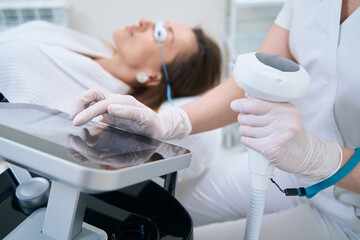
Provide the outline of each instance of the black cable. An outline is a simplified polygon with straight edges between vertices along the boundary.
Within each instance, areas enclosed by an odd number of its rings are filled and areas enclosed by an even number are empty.
[[[285,193],[283,189],[282,190],[278,184],[277,184],[273,178],[270,178],[271,182],[275,184],[281,192]]]
[[[275,181],[273,178],[270,178],[271,182],[273,182],[278,188],[281,192],[285,193],[286,196],[306,196],[306,192],[305,188],[302,187],[298,188],[288,188],[284,189],[284,190],[280,188],[280,187]]]

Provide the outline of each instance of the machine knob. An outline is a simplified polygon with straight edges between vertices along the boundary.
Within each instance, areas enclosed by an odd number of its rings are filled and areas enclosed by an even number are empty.
[[[15,194],[19,201],[20,207],[24,209],[36,209],[45,205],[48,199],[50,186],[49,182],[47,179],[39,177],[35,177],[35,178],[28,179],[28,180],[20,184],[16,189]]]

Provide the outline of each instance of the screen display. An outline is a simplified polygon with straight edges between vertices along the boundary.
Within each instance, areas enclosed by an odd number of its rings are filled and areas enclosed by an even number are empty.
[[[4,138],[9,140],[75,163],[93,168],[105,169],[110,170],[139,165],[188,153],[188,150],[174,145],[169,144],[112,127],[99,122],[90,122],[80,127],[76,127],[72,124],[72,120],[68,114],[59,111],[36,105],[28,104],[0,103],[0,137]]]

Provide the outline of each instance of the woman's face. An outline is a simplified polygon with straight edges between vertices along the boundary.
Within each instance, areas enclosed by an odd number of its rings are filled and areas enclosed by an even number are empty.
[[[117,57],[122,66],[137,72],[144,71],[150,74],[161,71],[162,67],[161,57],[158,43],[154,36],[154,32],[155,22],[145,19],[141,19],[138,25],[127,26],[123,29],[118,29],[113,32],[113,39],[117,49]],[[168,22],[163,25],[169,31],[166,40],[161,43],[162,45],[165,62],[168,63],[172,62],[177,56],[185,59],[197,51],[197,44],[195,35],[189,27],[178,23]]]

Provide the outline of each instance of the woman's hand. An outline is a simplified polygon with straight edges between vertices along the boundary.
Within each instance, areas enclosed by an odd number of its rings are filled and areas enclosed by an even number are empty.
[[[341,165],[342,157],[342,151],[339,145],[334,142],[325,141],[308,133],[303,126],[300,111],[294,104],[288,103],[279,103],[271,102],[249,97],[233,101],[230,106],[234,111],[239,112],[238,121],[240,125],[239,131],[242,136],[241,141],[247,146],[262,154],[277,167],[281,169],[292,173],[301,174],[313,181],[318,181],[327,178],[336,172]]]
[[[186,114],[182,109],[178,108],[158,114],[143,104],[138,101],[133,97],[128,95],[119,95],[106,92],[99,88],[94,88],[87,91],[81,96],[75,100],[73,107],[71,117],[75,119],[73,121],[74,125],[79,126],[89,121],[99,115],[103,115],[108,124],[112,125],[140,134],[159,139],[171,139],[182,138],[188,135],[191,131],[191,124]]]

